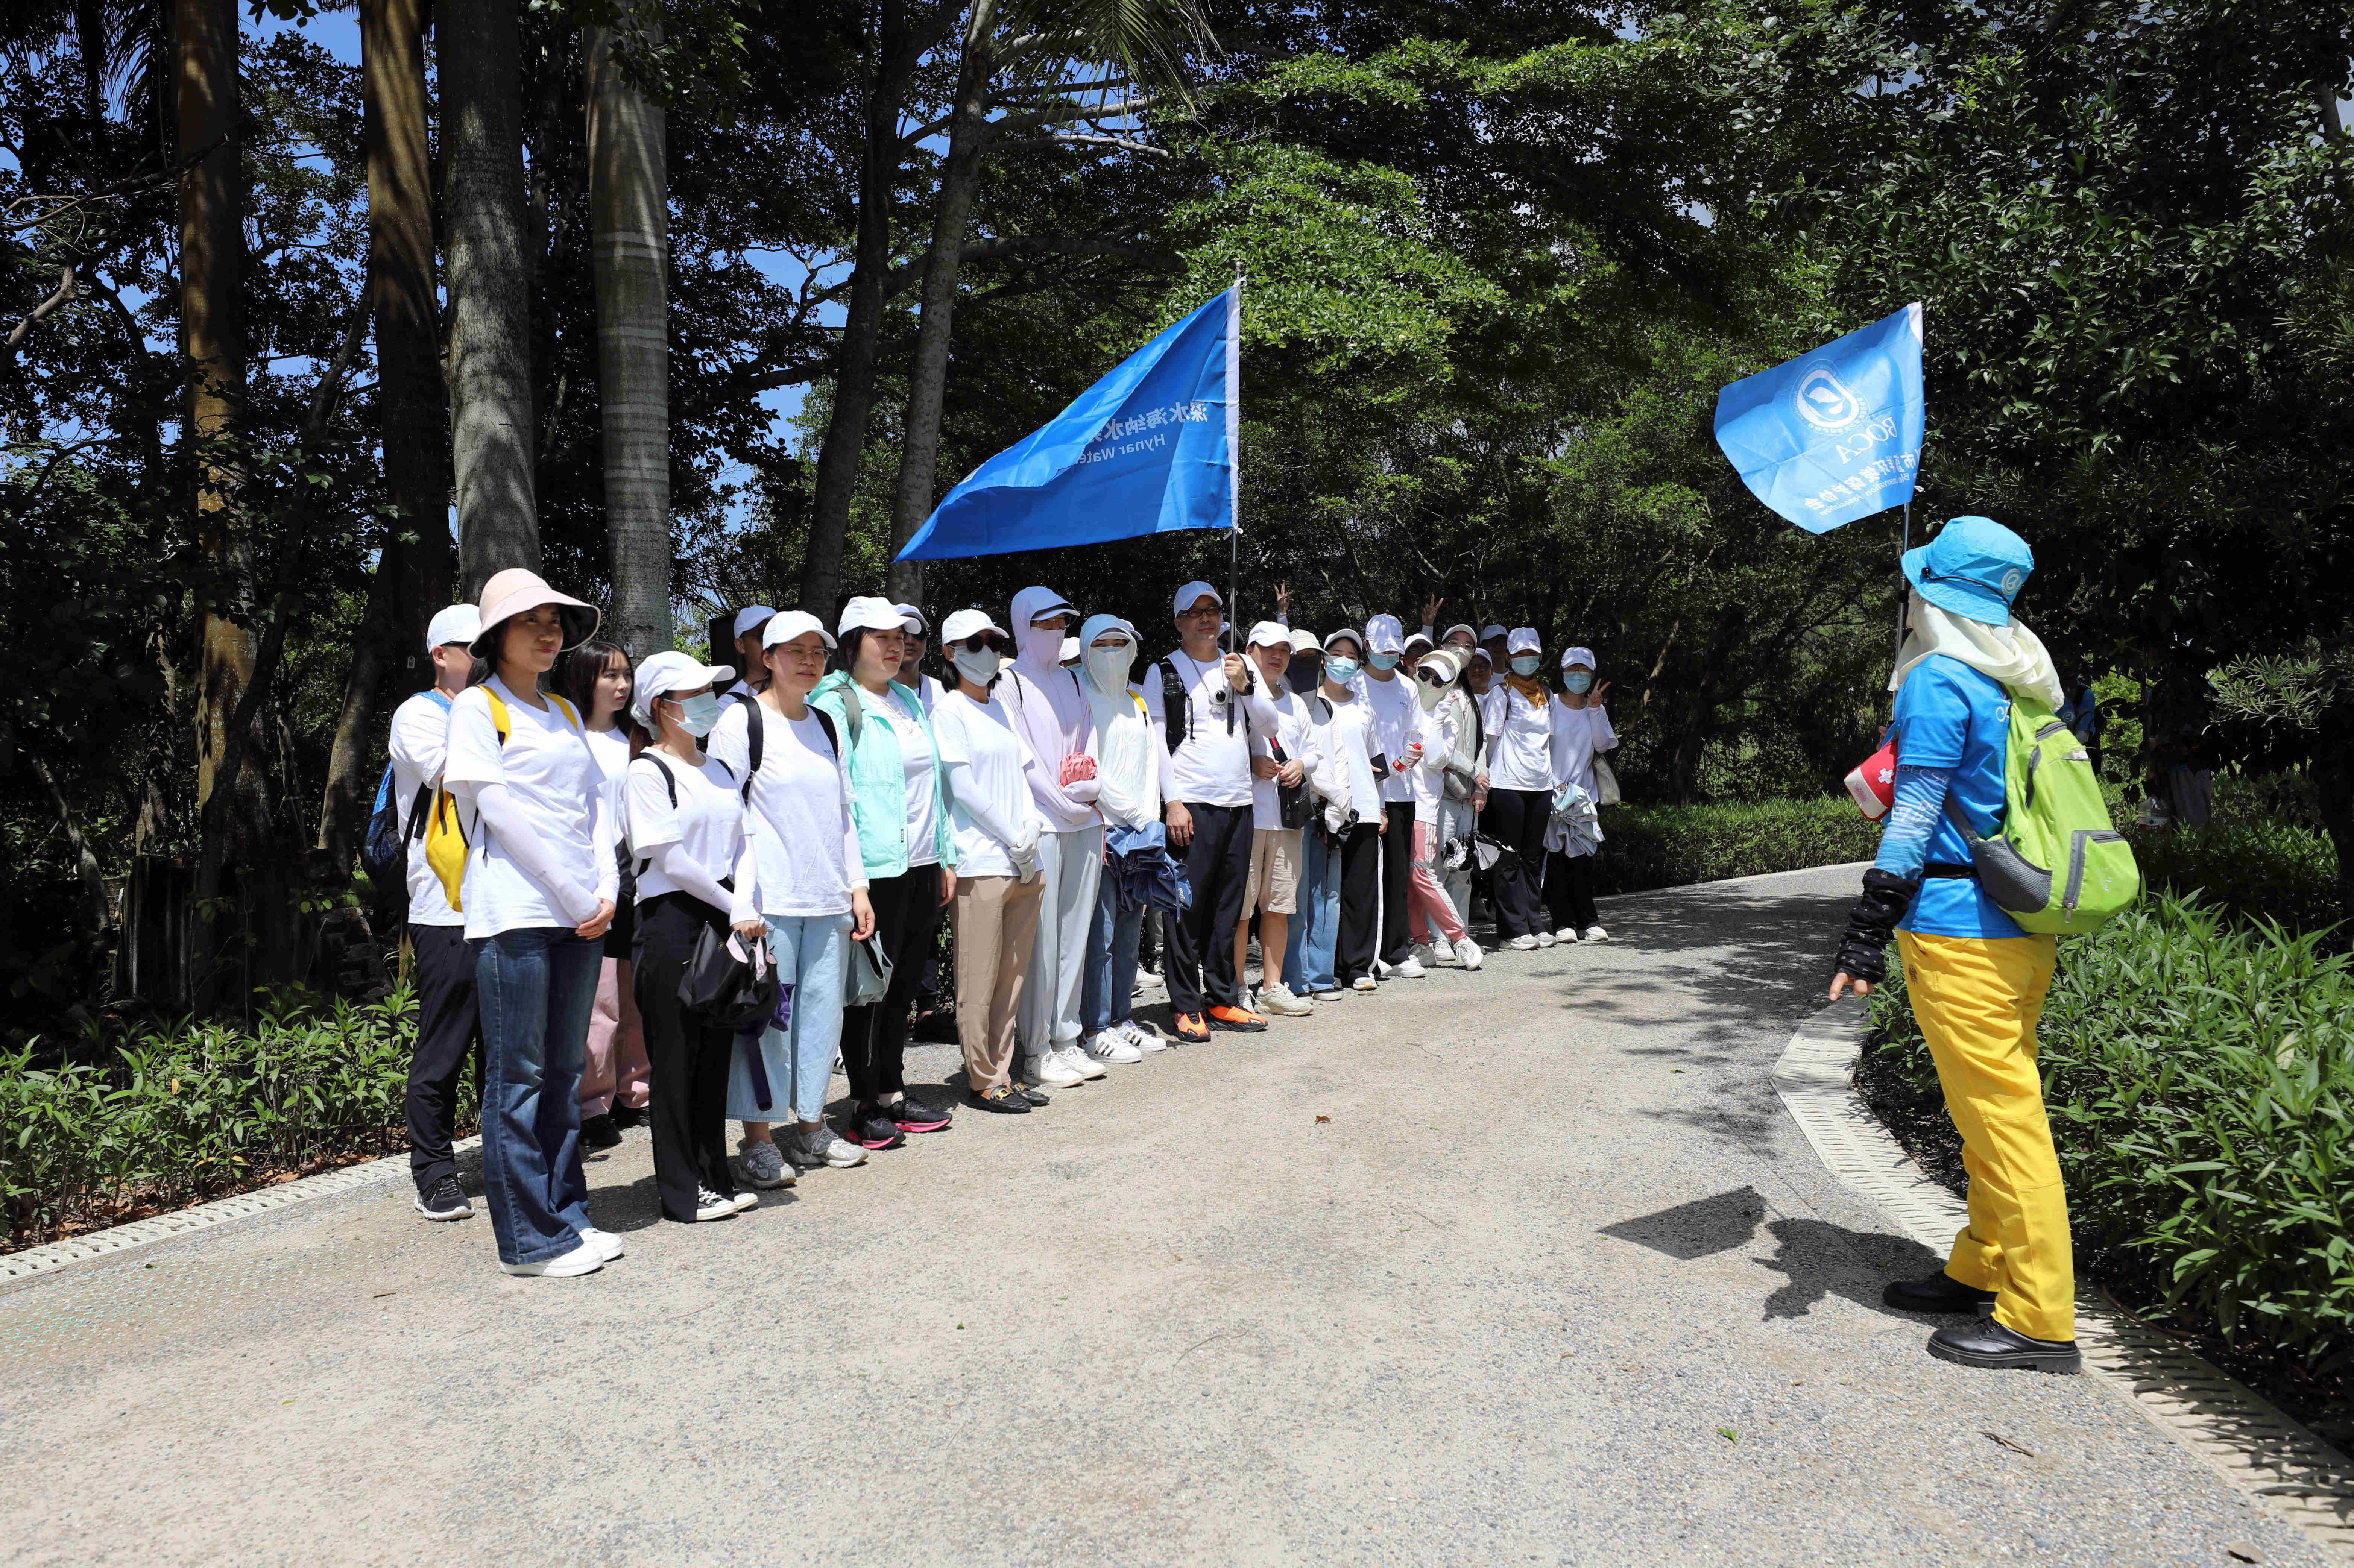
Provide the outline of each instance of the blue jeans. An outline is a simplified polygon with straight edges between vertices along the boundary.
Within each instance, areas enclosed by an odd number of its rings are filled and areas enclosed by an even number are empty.
[[[792,1120],[813,1124],[822,1120],[831,1074],[841,1042],[853,916],[768,916],[770,951],[783,985],[790,988],[787,1028],[768,1027],[759,1036],[758,1047],[772,1096],[769,1107],[758,1105],[748,1063],[748,1042],[740,1034],[729,1071],[726,1114],[730,1119],[767,1123]]]
[[[1117,878],[1107,872],[1101,878],[1086,945],[1080,1018],[1085,1037],[1091,1037],[1118,1023],[1130,1021],[1143,907],[1120,910]]]
[[[1303,830],[1303,869],[1299,887],[1297,908],[1291,921],[1283,968],[1289,988],[1297,996],[1337,987],[1334,970],[1340,912],[1339,857],[1333,853],[1320,824],[1311,824]]]
[[[479,1013],[485,1049],[485,1078],[481,1122],[486,1203],[502,1263],[540,1263],[566,1255],[580,1245],[580,1232],[589,1226],[579,1142],[578,1089],[604,946],[560,927],[510,929],[473,942]]]

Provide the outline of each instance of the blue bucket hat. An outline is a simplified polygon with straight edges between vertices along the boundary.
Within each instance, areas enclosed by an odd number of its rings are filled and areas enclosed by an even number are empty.
[[[1925,599],[1945,609],[1989,625],[2006,626],[2011,619],[2011,607],[2035,565],[2031,548],[2015,532],[1988,517],[1970,515],[1949,520],[1930,543],[1905,553],[1901,560],[1904,577]]]

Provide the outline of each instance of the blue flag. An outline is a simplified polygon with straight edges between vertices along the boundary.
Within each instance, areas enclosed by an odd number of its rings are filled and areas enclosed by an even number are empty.
[[[899,554],[898,559],[939,559],[1060,547],[1173,531],[1234,527],[1240,299],[1239,284],[1176,323],[1081,395],[1045,426],[981,464],[950,491]]]
[[[1924,430],[1922,308],[1917,302],[1790,362],[1726,387],[1719,393],[1714,427],[1718,443],[1759,501],[1800,527],[1817,535],[1913,499]]]

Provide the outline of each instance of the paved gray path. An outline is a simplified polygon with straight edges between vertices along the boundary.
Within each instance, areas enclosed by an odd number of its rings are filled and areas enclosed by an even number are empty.
[[[512,1280],[496,1273],[485,1220],[438,1227],[411,1219],[403,1190],[335,1200],[0,1289],[0,1560],[15,1563],[374,1562],[1239,1563],[2061,1562],[2222,1564],[2234,1545],[2274,1564],[2323,1560],[2091,1380],[1966,1372],[1921,1353],[1928,1325],[1880,1308],[1882,1284],[1934,1262],[1830,1180],[1780,1111],[1766,1075],[1811,995],[1852,874],[1811,874],[1613,902],[1614,946],[1497,956],[1484,972],[1398,982],[1259,1038],[1162,1054],[1023,1119],[979,1117],[716,1226],[659,1224],[642,1141],[591,1166],[592,1212],[630,1241],[629,1256],[588,1280]]]

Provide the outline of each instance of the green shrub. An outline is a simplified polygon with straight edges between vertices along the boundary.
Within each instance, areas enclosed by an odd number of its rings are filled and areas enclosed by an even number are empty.
[[[0,1199],[5,1204],[11,1245],[37,1245],[70,1229],[111,1222],[129,1208],[174,1206],[251,1184],[263,1176],[356,1153],[387,1151],[400,1139],[407,1071],[415,1034],[414,995],[404,987],[377,1003],[335,1002],[329,1010],[289,995],[272,999],[252,1032],[216,1023],[186,1022],[124,1040],[106,1059],[39,1065],[38,1041],[0,1052]]]
[[[2225,773],[2213,779],[2214,811],[2206,828],[2152,832],[2136,824],[2139,788],[2112,791],[2112,815],[2132,846],[2148,889],[2200,897],[2236,920],[2275,919],[2296,930],[2327,927],[2346,919],[2336,887],[2338,859],[2333,843],[2321,828],[2304,775],[2288,773],[2251,776]]]
[[[1601,815],[1605,842],[1596,863],[1597,893],[1620,893],[1869,860],[1878,852],[1879,825],[1864,819],[1846,795],[1835,797],[1692,805],[1626,805],[1604,808]]]
[[[2187,899],[2161,895],[2088,936],[2067,940],[2039,1030],[2045,1086],[2080,1255],[2126,1295],[2236,1347],[2276,1353],[2310,1383],[2342,1374],[2354,1366],[2354,979],[2348,957],[2323,953],[2317,934],[2292,935],[2273,922],[2244,928]],[[1875,1033],[1906,1054],[1916,1078],[1930,1068],[1900,977],[1894,973],[1872,1001]]]

